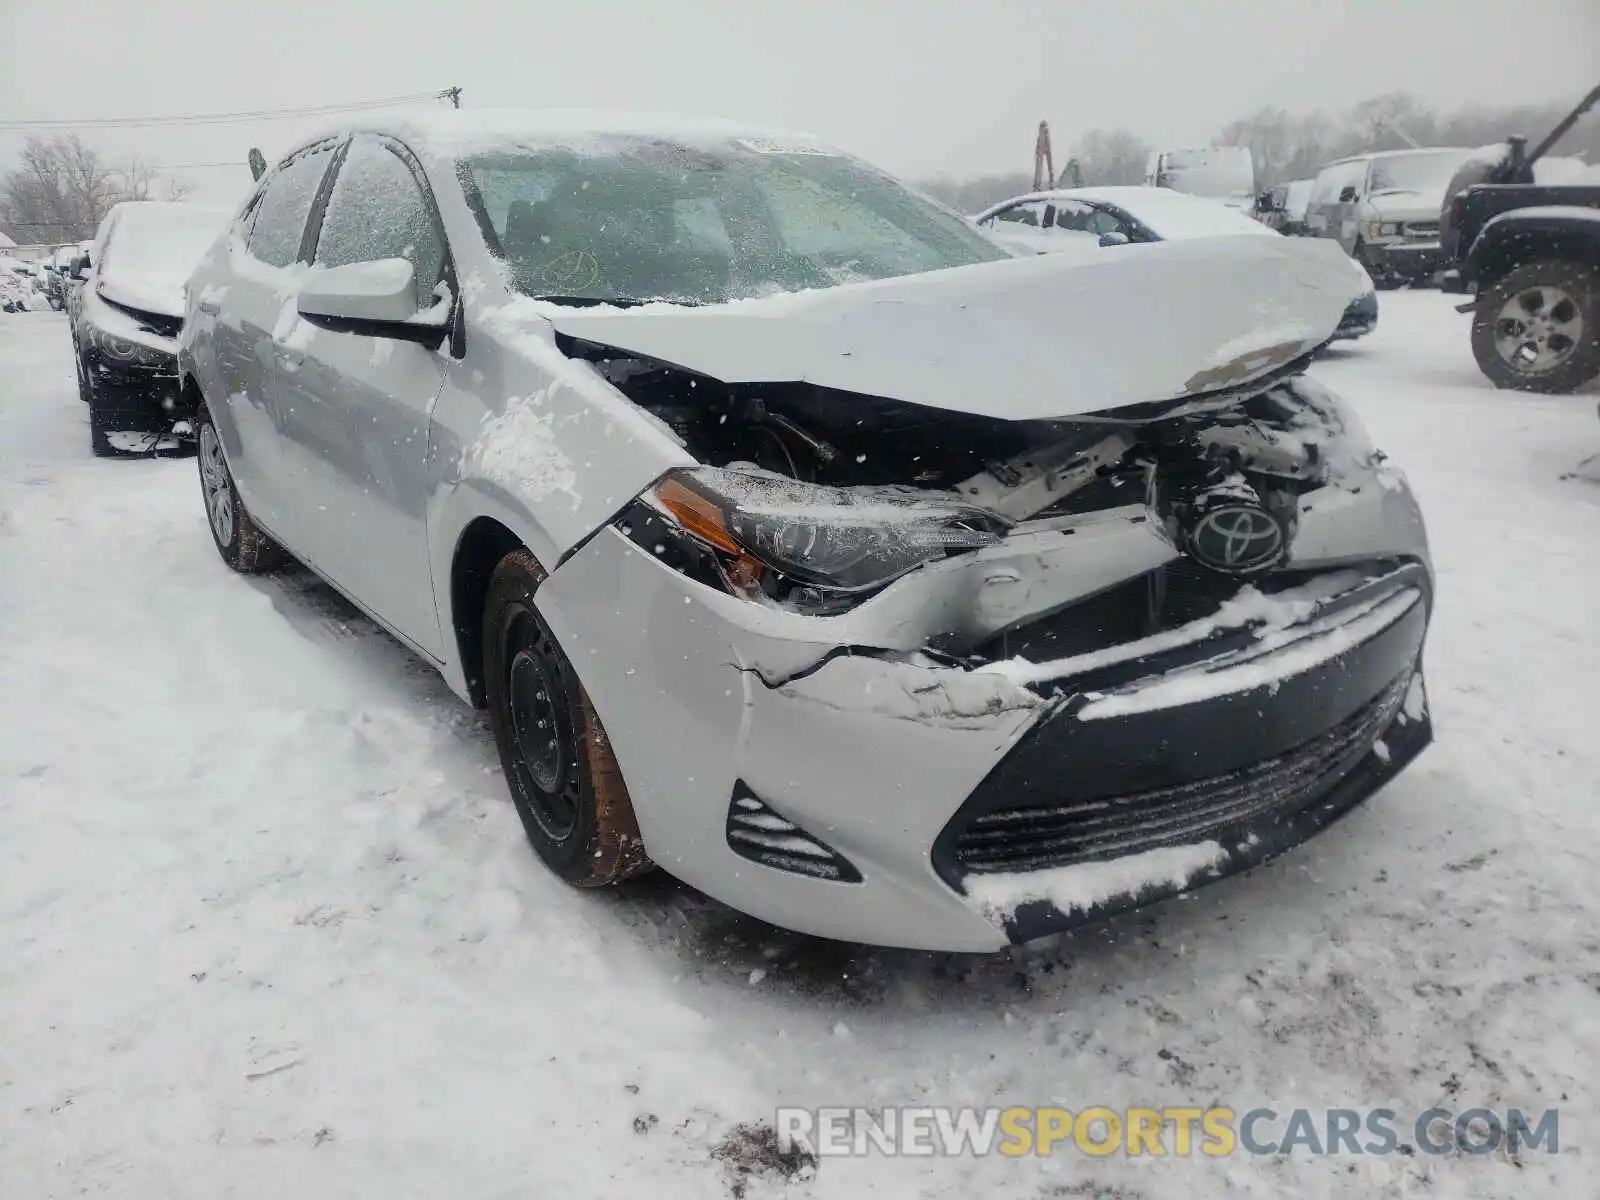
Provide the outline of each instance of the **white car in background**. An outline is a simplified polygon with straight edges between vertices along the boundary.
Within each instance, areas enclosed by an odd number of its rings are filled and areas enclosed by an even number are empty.
[[[974,218],[979,228],[1014,254],[1071,253],[1105,253],[1107,248],[1131,244],[1239,236],[1282,237],[1277,231],[1226,204],[1162,188],[1134,186],[1107,186],[1057,190],[1028,194],[997,204]],[[1362,293],[1349,305],[1334,335],[1336,339],[1360,338],[1376,328],[1378,309],[1375,285],[1360,263],[1351,263],[1361,276]]]

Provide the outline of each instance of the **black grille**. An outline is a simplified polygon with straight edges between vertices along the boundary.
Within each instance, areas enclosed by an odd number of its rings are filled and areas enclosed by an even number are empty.
[[[955,837],[954,862],[962,873],[1039,870],[1129,855],[1167,846],[1209,839],[1231,832],[1246,835],[1251,824],[1300,810],[1350,770],[1397,714],[1412,674],[1408,670],[1365,706],[1327,732],[1283,754],[1226,774],[1132,794],[1074,801],[1055,807],[1038,806],[1001,809],[978,815]]]
[[[854,865],[766,805],[740,779],[735,786],[727,815],[726,836],[730,848],[739,856],[772,868],[834,882],[860,882],[862,877]]]

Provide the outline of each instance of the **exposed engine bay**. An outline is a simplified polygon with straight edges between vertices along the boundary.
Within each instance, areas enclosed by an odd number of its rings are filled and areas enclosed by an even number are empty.
[[[1105,616],[1062,643],[1060,621],[1049,645],[1023,645],[1031,652],[1054,653],[1144,635],[1210,614],[1250,580],[1267,592],[1305,582],[1306,572],[1287,570],[1305,496],[1342,481],[1350,466],[1376,468],[1383,460],[1330,396],[1303,375],[1303,360],[1242,387],[1062,420],[1007,421],[798,383],[731,384],[570,337],[561,347],[572,357],[587,360],[623,394],[669,426],[694,456],[709,467],[746,472],[741,508],[798,518],[805,496],[822,490],[836,504],[873,510],[893,537],[900,512],[947,511],[941,550],[952,555],[1039,532],[1077,532],[1083,522],[1113,517],[1132,525],[1156,526],[1168,550],[1151,570],[1073,595],[1073,609],[1103,592],[1118,591]],[[757,532],[738,541],[758,551],[733,588],[760,589],[767,599],[819,614],[839,613],[891,576],[889,570],[807,576],[803,568],[783,569],[792,535]],[[981,624],[930,632],[929,647],[985,657],[1017,652],[1017,634],[985,638]],[[906,569],[930,564],[927,553],[905,558]]]

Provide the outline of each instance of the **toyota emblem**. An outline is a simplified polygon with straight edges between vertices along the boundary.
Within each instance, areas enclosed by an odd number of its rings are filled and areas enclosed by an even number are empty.
[[[1280,559],[1286,543],[1285,531],[1280,521],[1262,507],[1235,503],[1211,508],[1198,518],[1189,534],[1189,547],[1193,556],[1206,566],[1223,573],[1240,575],[1253,573],[1275,565]]]

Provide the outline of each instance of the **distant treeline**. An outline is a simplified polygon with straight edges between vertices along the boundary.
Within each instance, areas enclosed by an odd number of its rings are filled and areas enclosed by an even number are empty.
[[[1536,143],[1571,110],[1569,105],[1552,104],[1437,112],[1403,92],[1369,98],[1335,117],[1320,112],[1298,115],[1270,106],[1228,124],[1215,135],[1213,144],[1249,146],[1256,166],[1258,187],[1264,189],[1292,179],[1312,177],[1326,162],[1354,153],[1405,148],[1410,145],[1478,147],[1503,140],[1508,134],[1521,133]],[[1057,146],[1055,164],[1059,174],[1069,159],[1077,159],[1086,185],[1140,184],[1148,158],[1155,146],[1129,130],[1089,130],[1064,152]],[[1033,177],[1031,170],[963,179],[945,177],[922,181],[922,188],[961,211],[973,212],[1030,189]],[[1581,120],[1551,152],[1600,163],[1600,110]],[[1032,129],[1022,129],[1017,137],[1019,162],[1031,158]]]

